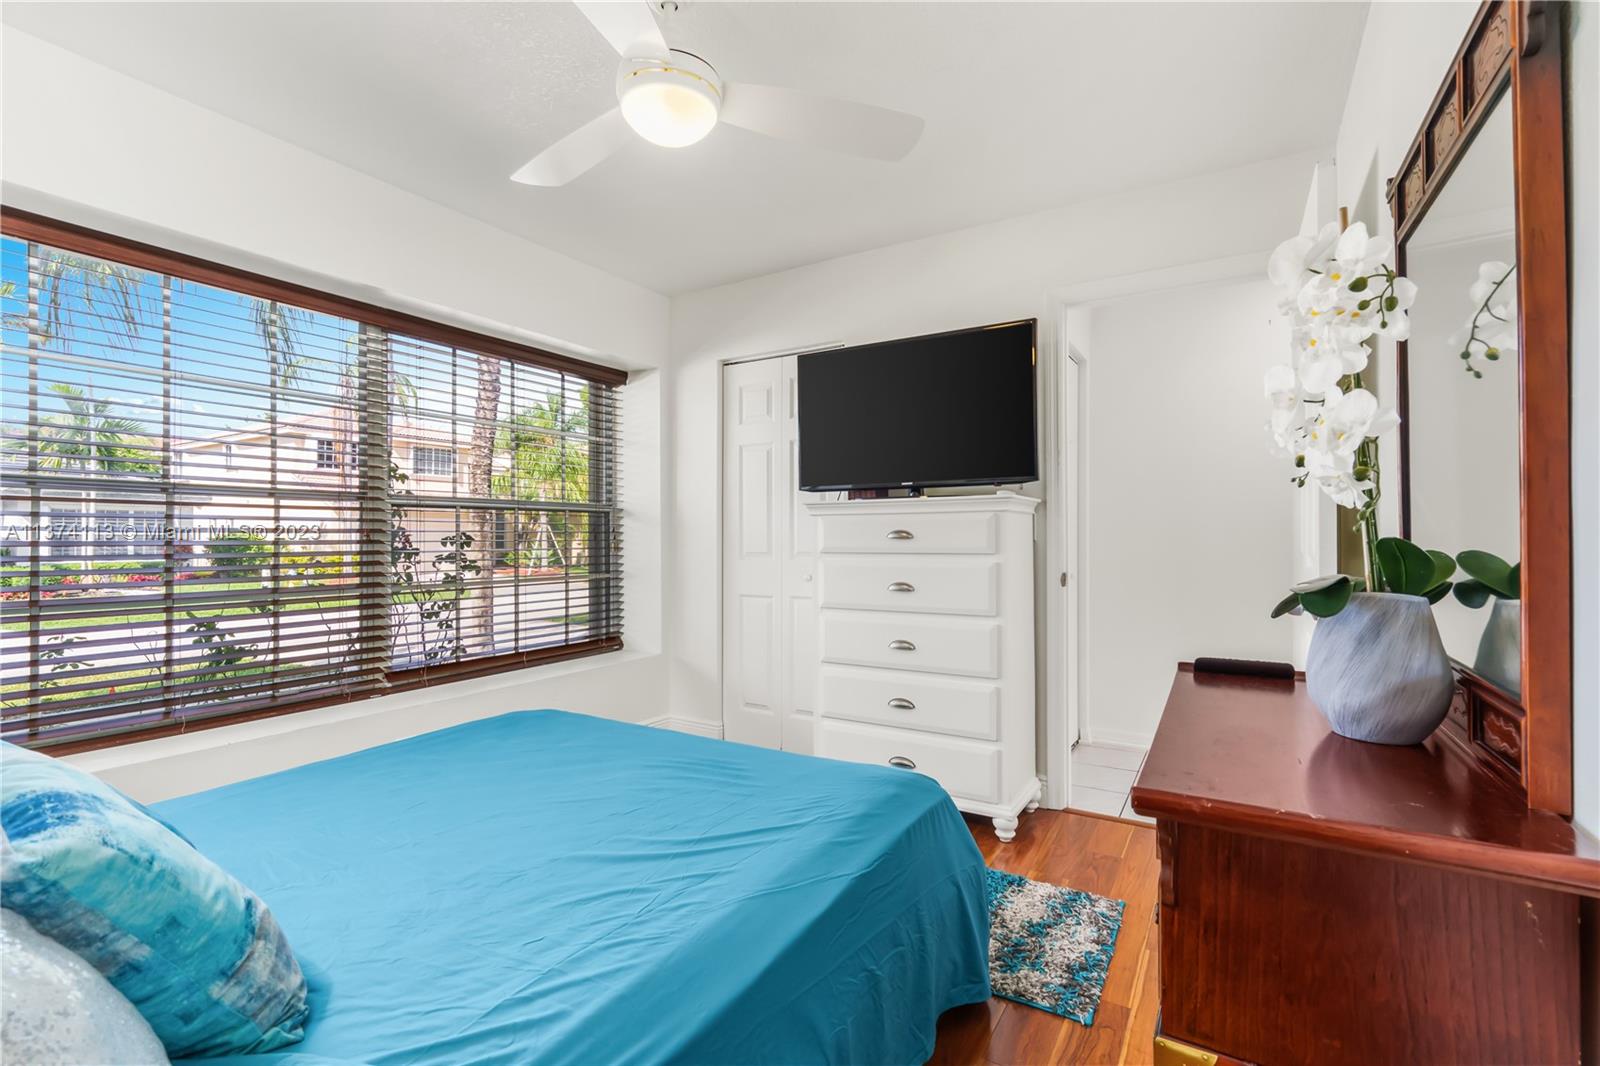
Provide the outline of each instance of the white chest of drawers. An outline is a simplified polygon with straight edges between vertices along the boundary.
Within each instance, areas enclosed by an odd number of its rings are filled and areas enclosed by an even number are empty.
[[[990,817],[1001,841],[1013,838],[1020,814],[1037,806],[1040,793],[1035,754],[1034,499],[1010,493],[986,495],[870,500],[807,505],[819,521],[819,695],[816,751],[820,756],[905,767],[934,777],[963,811]]]

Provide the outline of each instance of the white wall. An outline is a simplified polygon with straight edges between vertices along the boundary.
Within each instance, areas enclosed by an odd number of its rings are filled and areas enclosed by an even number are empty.
[[[668,315],[666,298],[325,159],[11,29],[4,32],[4,133],[0,166],[5,203],[292,280],[610,363],[635,371],[623,395],[626,642],[631,651],[241,726],[221,728],[77,757],[144,799],[186,792],[503,710],[554,705],[641,721],[662,716],[666,674],[661,631],[662,408]]]
[[[1600,324],[1595,293],[1600,292],[1600,269],[1597,265],[1600,225],[1595,190],[1600,187],[1600,56],[1596,43],[1600,10],[1592,3],[1570,4],[1568,149],[1569,157],[1571,340],[1573,403],[1574,683],[1575,821],[1590,832],[1600,834],[1600,431]],[[1337,142],[1340,203],[1357,207],[1357,216],[1392,234],[1387,207],[1382,198],[1383,181],[1395,173],[1476,10],[1477,3],[1374,3],[1369,15]],[[1385,343],[1380,350],[1381,389],[1394,396],[1393,346]],[[1397,513],[1392,506],[1382,517],[1390,530],[1397,527]],[[1398,440],[1386,440],[1381,447],[1394,456]]]
[[[667,630],[672,634],[671,713],[684,718],[713,718],[719,705],[718,486],[706,473],[718,464],[718,365],[726,358],[902,336],[1032,316],[1052,319],[1063,291],[1089,282],[1238,256],[1264,257],[1282,236],[1296,232],[1313,157],[1300,155],[889,247],[675,298],[672,305],[672,353],[668,391],[671,499],[668,514]],[[1163,493],[1163,471],[1122,465],[1107,451],[1105,481],[1086,486],[1086,514],[1114,493]],[[1138,707],[1132,731],[1146,730],[1160,710],[1161,699],[1136,683],[1129,694],[1106,700],[1120,709]],[[1209,413],[1196,411],[1177,425],[1150,429],[1182,441],[1213,431]],[[1133,382],[1146,396],[1180,397],[1181,386],[1154,375]],[[1169,598],[1169,575],[1158,574],[1145,609],[1158,613]],[[1258,454],[1264,414],[1257,409],[1248,424],[1255,436],[1247,462]],[[1290,506],[1284,501],[1275,517],[1282,543],[1288,545]],[[1098,588],[1091,579],[1085,626],[1097,626]],[[1100,395],[1097,363],[1090,369],[1088,402],[1093,408]],[[1173,661],[1148,666],[1169,682]],[[1210,575],[1195,576],[1195,587],[1212,594]],[[1249,398],[1260,399],[1259,376],[1247,384]],[[1175,337],[1196,323],[1172,322]],[[1241,554],[1232,564],[1249,568],[1251,561]],[[1226,522],[1226,512],[1219,504],[1214,517]],[[1261,655],[1288,655],[1264,646]],[[1087,451],[1100,454],[1092,436]]]
[[[68,761],[93,773],[142,802],[153,802],[340,755],[481,718],[522,709],[554,708],[672,727],[678,724],[657,716],[655,695],[665,680],[662,655],[624,651],[352,703],[69,756]]]
[[[1287,661],[1293,652],[1292,621],[1268,616],[1291,582],[1294,545],[1288,463],[1267,451],[1261,383],[1266,367],[1282,360],[1289,344],[1287,322],[1276,312],[1277,291],[1260,279],[1199,286],[1128,298],[1092,308],[1087,342],[1088,422],[1085,570],[1090,579],[1083,660],[1088,712],[1083,732],[1087,741],[1147,745],[1159,721],[1175,662],[1210,655]]]

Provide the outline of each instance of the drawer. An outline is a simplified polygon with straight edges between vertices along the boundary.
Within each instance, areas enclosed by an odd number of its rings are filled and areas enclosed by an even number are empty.
[[[876,557],[824,557],[820,563],[820,606],[833,608],[981,615],[997,614],[999,563],[993,560],[950,557],[923,557],[895,559]]]
[[[819,550],[824,553],[968,554],[993,554],[997,549],[997,516],[991,513],[861,514],[826,515],[820,523]]]
[[[922,677],[900,671],[863,670],[846,667],[822,667],[820,674],[820,712],[823,717],[856,721],[992,741],[999,739],[1000,685],[993,683]]]
[[[998,747],[975,742],[824,719],[818,723],[818,754],[825,757],[879,765],[897,765],[933,777],[951,796],[986,803],[1000,803],[1001,781],[1001,753]]]
[[[825,662],[991,678],[999,677],[999,622],[974,619],[937,619],[918,616],[869,615],[843,611],[824,611],[821,626],[822,658]]]

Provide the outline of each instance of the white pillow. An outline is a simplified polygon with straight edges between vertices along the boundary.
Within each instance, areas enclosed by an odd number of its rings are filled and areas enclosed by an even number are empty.
[[[169,1063],[163,1045],[134,1006],[95,969],[71,951],[36,930],[20,915],[8,909],[0,909],[0,1062],[38,1066],[112,1064],[131,1066]]]

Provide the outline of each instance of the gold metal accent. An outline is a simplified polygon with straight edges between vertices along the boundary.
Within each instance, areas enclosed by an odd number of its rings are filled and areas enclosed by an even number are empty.
[[[680,74],[702,82],[720,102],[723,96],[720,86],[708,79],[694,72],[678,67],[663,65],[653,66],[633,69],[627,72],[625,76],[631,78],[647,73],[657,73]]]
[[[1158,1034],[1154,1039],[1153,1056],[1154,1066],[1216,1066],[1219,1058],[1216,1054]]]

